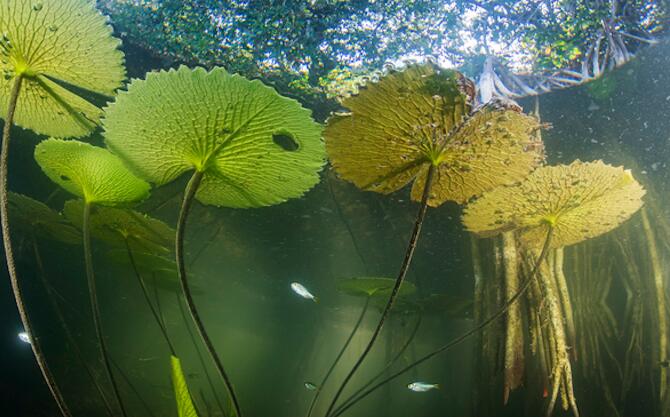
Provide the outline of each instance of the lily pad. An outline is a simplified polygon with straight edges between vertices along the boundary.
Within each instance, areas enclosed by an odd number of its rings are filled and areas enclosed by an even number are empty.
[[[133,80],[127,91],[120,93],[115,102],[108,107],[103,121],[107,146],[115,153],[120,156],[137,175],[158,185],[169,183],[186,172],[196,170],[204,174],[195,198],[205,204],[230,207],[260,207],[279,203],[302,195],[319,181],[319,172],[326,161],[320,126],[311,119],[309,111],[300,106],[297,101],[280,96],[276,91],[257,80],[251,81],[218,67],[208,72],[202,68],[190,69],[182,65],[179,69],[149,73],[145,80]]]
[[[110,206],[127,204],[143,200],[148,196],[150,188],[149,184],[133,175],[123,164],[119,158],[111,154],[108,150],[78,141],[66,141],[52,138],[41,142],[35,148],[35,159],[49,178],[57,184],[69,192],[84,199],[86,202]]]
[[[351,278],[338,280],[337,285],[338,290],[348,295],[360,297],[376,297],[387,298],[395,284],[396,280],[394,279],[382,277],[361,277],[359,278]],[[399,291],[399,297],[407,296],[416,292],[416,287],[413,283],[405,281],[402,285]]]
[[[14,122],[18,125],[38,133],[62,137],[77,137],[90,133],[99,122],[102,111],[86,97],[88,91],[101,95],[111,96],[121,86],[125,76],[122,53],[119,49],[120,41],[112,36],[112,29],[107,23],[106,18],[95,9],[95,2],[88,0],[4,0],[0,4],[0,97],[8,97],[17,75],[23,76],[23,83],[19,96]],[[0,117],[6,118],[8,101],[3,99],[0,103]]]
[[[522,241],[529,245],[537,246],[542,245],[549,227],[553,227],[552,248],[568,246],[603,234],[619,226],[640,208],[645,191],[628,170],[606,164],[601,161],[583,162],[578,160],[568,165],[548,166],[537,169],[527,179],[515,186],[502,187],[485,194],[466,208],[463,217],[463,223],[468,230],[482,236],[490,236],[510,230],[520,230]]]
[[[135,250],[150,252],[158,251],[164,253],[170,252],[174,243],[174,230],[165,223],[140,212],[130,209],[111,207],[94,206],[91,211],[90,219],[91,233],[95,238],[99,239],[112,246],[125,248],[127,238],[131,247]],[[74,224],[82,224],[84,205],[80,200],[71,200],[66,202],[63,211],[65,216]]]
[[[52,240],[56,240],[66,244],[82,244],[81,235],[80,231],[59,213],[41,202],[24,195],[10,192],[9,195],[9,214],[13,225],[26,233]]]
[[[328,155],[335,170],[344,179],[363,189],[387,194],[398,190],[410,183],[414,183],[411,194],[413,200],[420,201],[429,167],[433,165],[437,167],[428,202],[429,206],[438,206],[449,200],[463,204],[473,197],[498,186],[519,182],[544,160],[543,145],[536,134],[539,124],[535,118],[522,113],[519,107],[511,103],[492,103],[470,115],[469,95],[472,90],[472,82],[456,71],[438,69],[435,65],[412,65],[400,72],[391,72],[376,83],[369,84],[356,95],[343,100],[343,105],[351,112],[332,116],[324,133]]]

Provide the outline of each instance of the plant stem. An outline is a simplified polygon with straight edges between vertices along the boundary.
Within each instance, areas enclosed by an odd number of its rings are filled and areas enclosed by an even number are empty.
[[[91,204],[85,201],[84,206],[82,231],[83,235],[84,256],[89,295],[93,318],[94,327],[98,341],[98,345],[103,362],[105,371],[111,383],[115,395],[122,413],[124,417],[128,416],[114,375],[102,329],[101,318],[97,294],[91,247],[90,224],[90,216]]]
[[[178,269],[178,273],[182,290],[189,312],[194,323],[203,342],[216,366],[217,370],[224,382],[234,408],[237,417],[242,417],[240,407],[231,382],[216,351],[214,346],[206,331],[195,305],[188,282],[185,266],[183,249],[184,245],[184,238],[186,226],[186,222],[194,197],[203,177],[204,172],[196,171],[188,182],[186,187],[179,215],[176,233],[175,252]]]
[[[503,403],[507,404],[510,392],[522,385],[524,373],[524,338],[523,321],[521,313],[521,305],[518,303],[509,308],[506,316],[504,370],[504,399]],[[515,233],[512,231],[502,233],[503,249],[504,281],[505,296],[506,300],[513,296],[518,290],[519,281],[518,266],[518,257],[516,243]]]
[[[150,309],[155,320],[158,325],[165,340],[168,346],[172,356],[177,356],[174,346],[171,341],[164,325],[150,298],[145,282],[138,270],[134,256],[127,238],[125,238],[124,241],[133,271],[141,288],[146,302]]]
[[[344,407],[353,401],[355,401],[357,396],[381,377],[389,370],[408,348],[415,337],[419,329],[422,322],[422,317],[420,314],[416,323],[409,337],[405,343],[392,359],[387,363],[383,369],[379,372],[364,385],[348,398],[338,407],[333,411],[337,413]]]
[[[659,335],[658,358],[659,363],[665,363],[668,359],[668,337],[665,300],[664,276],[654,234],[650,224],[646,208],[641,208],[641,217],[649,254],[654,283],[654,288],[656,296],[657,321]],[[662,403],[666,394],[667,386],[667,367],[660,366],[659,398]]]
[[[330,376],[341,358],[351,342],[361,324],[366,313],[367,312],[371,297],[368,296],[354,327],[347,339],[319,385],[308,410],[307,417],[310,417],[317,402],[318,398]]]
[[[71,413],[42,352],[40,339],[34,332],[24,304],[22,290],[19,284],[11,240],[8,211],[8,164],[11,129],[23,80],[23,75],[17,75],[11,90],[8,106],[7,115],[5,119],[3,130],[2,147],[0,153],[0,220],[6,261],[12,289],[21,321],[24,329],[30,337],[32,350],[45,381],[63,417],[70,417]]]
[[[424,356],[418,360],[410,364],[381,381],[365,391],[358,398],[342,408],[338,412],[333,413],[331,417],[338,417],[358,402],[382,386],[437,355],[459,344],[471,336],[494,322],[505,314],[511,305],[513,305],[525,292],[533,281],[538,272],[540,264],[544,261],[547,255],[553,233],[553,228],[549,227],[542,250],[531,273],[513,297],[509,298],[503,306],[477,326],[461,335],[445,345]]]
[[[35,236],[31,236],[32,245],[37,267],[38,267],[40,279],[44,287],[53,310],[63,330],[67,340],[74,351],[75,356],[78,358],[84,367],[87,374],[91,380],[95,387],[105,406],[107,413],[110,417],[115,417],[111,406],[101,386],[90,366],[85,359],[74,336],[71,331],[61,310],[58,304],[53,290],[47,280],[44,266],[40,250]]]
[[[348,383],[362,364],[368,354],[371,350],[383,327],[385,321],[397,298],[401,286],[404,280],[410,265],[415,250],[427,209],[429,197],[436,166],[432,164],[429,167],[424,186],[420,208],[419,208],[414,226],[398,276],[378,324],[373,333],[371,338],[363,352],[353,367],[340,386],[329,406],[325,416],[329,417],[337,402]]]

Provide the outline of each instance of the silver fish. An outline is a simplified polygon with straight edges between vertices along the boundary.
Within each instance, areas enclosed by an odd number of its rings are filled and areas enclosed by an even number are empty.
[[[305,388],[311,391],[313,391],[317,389],[317,386],[313,383],[308,381],[304,383]]]
[[[409,389],[415,392],[426,392],[434,389],[438,389],[440,388],[439,384],[433,384],[422,382],[414,382],[407,385],[408,389]]]
[[[297,294],[303,298],[311,300],[315,302],[318,302],[318,298],[313,295],[310,291],[301,284],[297,282],[293,282],[292,284],[291,282],[291,289]]]
[[[31,344],[31,339],[28,333],[24,331],[18,333],[18,338],[23,342],[29,344]]]

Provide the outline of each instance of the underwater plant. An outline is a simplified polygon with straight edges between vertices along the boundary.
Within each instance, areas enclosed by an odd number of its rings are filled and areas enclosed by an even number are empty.
[[[462,203],[497,186],[511,184],[522,179],[544,160],[542,141],[536,140],[534,133],[541,127],[535,118],[522,113],[514,102],[494,102],[470,114],[475,92],[473,83],[456,71],[440,69],[433,64],[414,64],[401,71],[392,71],[375,83],[371,83],[360,89],[359,94],[344,99],[341,104],[350,112],[333,115],[324,133],[327,151],[334,170],[344,179],[353,183],[360,189],[389,194],[412,182],[411,199],[421,203],[399,273],[377,326],[364,350],[340,386],[325,414],[330,416],[341,394],[372,348],[396,299],[410,265],[428,205],[435,208],[447,201]]]
[[[218,68],[208,71],[202,68],[191,69],[182,66],[175,70],[149,73],[145,80],[133,80],[129,86],[106,110],[104,124],[106,145],[137,175],[157,185],[165,185],[186,173],[193,172],[184,192],[176,230],[175,254],[182,291],[192,319],[226,387],[237,416],[241,417],[240,405],[230,380],[208,335],[191,293],[184,262],[184,239],[188,215],[194,199],[204,204],[236,208],[249,208],[273,205],[301,196],[319,182],[319,174],[325,159],[320,127],[311,119],[309,111],[303,108],[294,100],[283,97],[259,81],[251,81]]]
[[[86,135],[96,126],[102,111],[82,95],[112,96],[124,79],[123,55],[118,48],[120,41],[112,37],[112,30],[91,0],[8,0],[0,4],[0,73],[0,118],[4,119],[0,157],[0,213],[5,254],[13,292],[25,331],[31,335],[33,352],[48,386],[62,414],[67,417],[71,414],[44,359],[38,337],[32,333],[32,327],[23,303],[23,296],[18,280],[12,248],[8,215],[7,178],[11,131],[15,124],[42,134],[65,137]]]
[[[518,291],[493,314],[483,319],[472,329],[394,373],[360,394],[331,416],[336,417],[382,386],[428,360],[460,343],[502,317],[512,304],[518,300],[529,287],[540,270],[550,250],[578,243],[601,235],[614,229],[635,213],[643,204],[641,199],[645,192],[641,185],[633,178],[630,172],[620,167],[614,167],[599,161],[587,163],[576,161],[569,165],[545,166],[537,169],[523,181],[515,185],[500,187],[484,194],[466,207],[462,220],[466,228],[481,237],[489,237],[508,231],[516,231],[526,248],[536,254],[534,268],[520,285]],[[563,356],[556,358],[553,379],[559,383],[553,385],[547,415],[551,414],[559,388],[570,364],[564,349]],[[560,308],[551,287],[543,278],[548,301],[553,312],[558,312]],[[564,333],[559,321],[552,321],[553,330],[560,335],[555,340]],[[576,402],[572,401],[573,410],[577,416]]]
[[[143,200],[149,195],[150,185],[127,170],[118,158],[105,149],[81,142],[48,139],[39,143],[35,149],[35,158],[46,175],[54,182],[70,193],[83,199],[82,233],[87,280],[94,325],[99,349],[106,372],[123,415],[127,415],[112,369],[107,346],[104,338],[97,295],[91,247],[91,226],[90,221],[92,205],[111,206],[129,204]]]

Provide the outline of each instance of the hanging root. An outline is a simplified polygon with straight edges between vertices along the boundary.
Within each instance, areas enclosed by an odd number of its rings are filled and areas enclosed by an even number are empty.
[[[551,333],[553,336],[553,342],[551,347],[553,367],[551,377],[550,397],[545,416],[549,417],[552,415],[559,392],[560,390],[564,408],[571,408],[575,417],[579,417],[579,413],[574,396],[571,365],[569,360],[568,349],[563,321],[563,316],[553,274],[553,270],[543,263],[539,275],[540,282],[544,296],[544,306],[547,310]]]
[[[506,404],[508,400],[510,392],[520,386],[523,382],[524,366],[524,343],[523,322],[521,314],[521,306],[519,302],[509,307],[507,312],[506,323],[504,369],[504,403]],[[503,256],[505,287],[505,300],[508,301],[518,291],[519,285],[518,260],[515,237],[514,232],[505,232],[502,237],[503,245]]]

